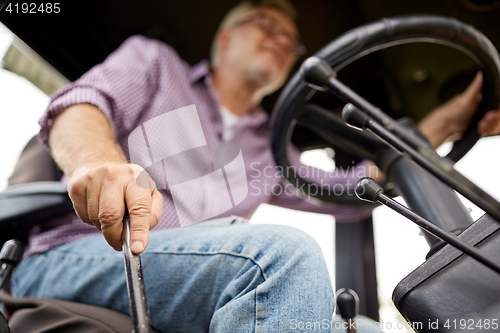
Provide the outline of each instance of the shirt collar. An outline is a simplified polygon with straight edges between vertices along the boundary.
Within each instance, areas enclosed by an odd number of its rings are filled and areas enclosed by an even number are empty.
[[[209,61],[205,59],[190,68],[189,73],[189,81],[192,85],[193,84],[197,82],[203,78],[210,75],[210,66]]]
[[[209,61],[205,59],[190,68],[189,75],[189,83],[193,84],[200,81],[202,79],[204,79],[205,84],[211,88],[211,78],[210,65]],[[261,106],[257,106],[252,112],[241,117],[241,120],[253,127],[257,127],[267,122],[269,117],[268,115]],[[218,92],[214,91],[215,95],[218,96]]]
[[[242,121],[248,122],[249,125],[253,127],[259,127],[264,124],[267,123],[269,117],[268,115],[261,106],[257,106],[252,112],[241,117]]]

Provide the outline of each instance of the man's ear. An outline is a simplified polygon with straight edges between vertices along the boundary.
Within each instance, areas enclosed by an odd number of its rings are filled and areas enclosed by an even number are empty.
[[[232,33],[230,29],[224,28],[222,28],[219,32],[217,38],[217,43],[220,50],[224,50],[228,48],[231,36]]]

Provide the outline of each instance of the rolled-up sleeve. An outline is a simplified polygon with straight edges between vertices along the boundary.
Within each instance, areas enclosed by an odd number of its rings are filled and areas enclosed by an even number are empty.
[[[157,82],[159,47],[158,42],[142,36],[134,36],[129,38],[115,51],[109,55],[103,63],[95,66],[80,78],[61,89],[51,96],[51,100],[47,109],[39,121],[40,126],[39,141],[50,151],[48,144],[48,138],[53,119],[68,107],[75,104],[86,103],[94,105],[102,111],[108,119],[117,136],[122,132],[130,131],[136,125],[142,109],[147,105],[156,88]]]

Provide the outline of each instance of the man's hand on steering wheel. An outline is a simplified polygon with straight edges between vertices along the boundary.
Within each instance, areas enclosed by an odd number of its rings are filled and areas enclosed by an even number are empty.
[[[434,110],[419,123],[419,128],[432,144],[436,148],[446,141],[454,141],[460,137],[468,127],[473,116],[477,110],[482,98],[481,92],[483,80],[482,72],[478,72],[473,80],[465,91]],[[481,135],[493,135],[500,134],[500,106],[498,109],[489,111],[478,124],[478,133]]]
[[[481,92],[483,79],[482,73],[478,72],[465,91],[435,109],[422,120],[418,125],[420,130],[435,148],[439,147],[443,143],[447,141],[455,141],[467,129],[472,118],[477,110],[482,98]],[[483,118],[478,124],[478,134],[487,136],[500,134],[500,105],[498,109],[487,112]],[[378,169],[374,163],[369,161],[369,177],[373,178],[379,183],[385,179],[385,175]]]

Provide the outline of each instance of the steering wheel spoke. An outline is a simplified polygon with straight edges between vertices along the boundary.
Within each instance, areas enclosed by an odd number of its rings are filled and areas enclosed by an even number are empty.
[[[346,125],[342,118],[334,112],[315,104],[305,104],[297,118],[297,124],[305,127],[316,132],[323,139],[329,143],[335,148],[339,148],[350,153],[360,159],[366,159],[375,160],[381,149],[385,149],[385,145],[371,134],[365,132],[361,132]]]

